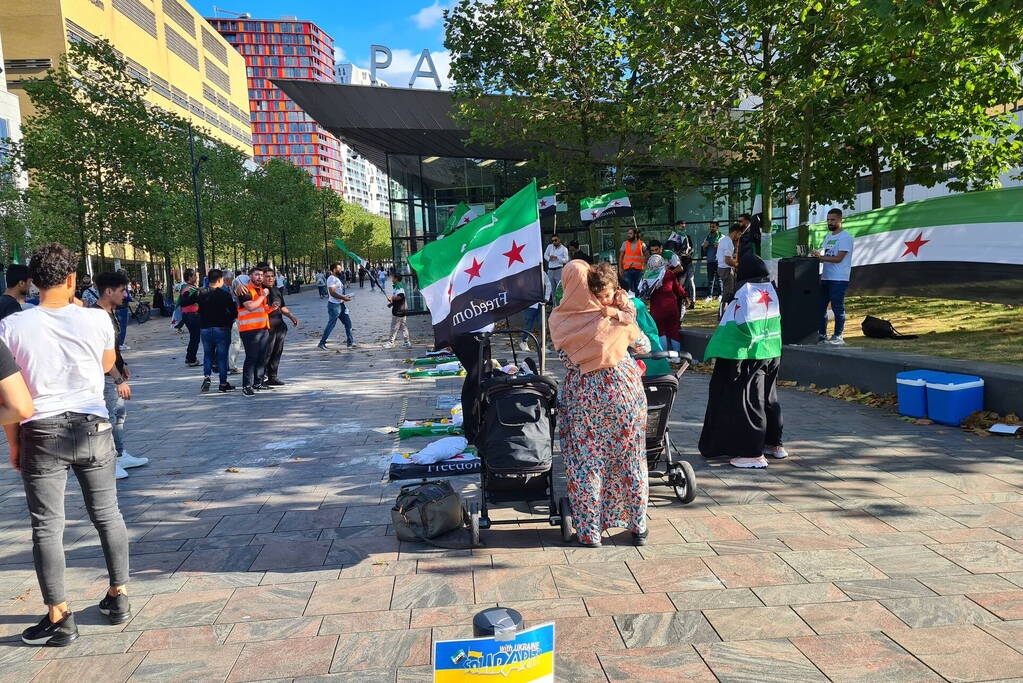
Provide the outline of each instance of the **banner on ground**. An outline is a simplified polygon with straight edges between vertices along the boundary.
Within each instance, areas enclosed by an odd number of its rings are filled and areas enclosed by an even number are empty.
[[[505,683],[554,683],[554,671],[555,624],[547,623],[518,632],[511,639],[501,640],[494,637],[441,641],[434,642],[434,682],[439,683],[459,683],[486,680],[496,680]]]
[[[747,283],[737,290],[734,300],[728,305],[720,322],[705,350],[704,359],[721,358],[741,360],[754,359],[767,359],[780,357],[782,344],[780,312],[777,293],[771,283]]]
[[[595,197],[581,199],[580,206],[580,218],[584,225],[608,218],[617,217],[626,217],[634,215],[629,197],[624,189]]]
[[[443,234],[444,236],[448,236],[456,230],[467,224],[484,213],[483,207],[479,205],[470,205],[465,202],[460,202],[452,211],[447,220]]]
[[[337,238],[333,241],[339,250],[359,266],[364,266],[368,263],[353,252],[348,249],[345,243],[342,239]]]
[[[456,334],[470,333],[527,308],[544,299],[542,263],[543,245],[540,227],[535,179],[495,210],[475,219],[443,240],[429,243],[407,259],[417,275],[421,293],[430,312],[437,348],[449,346]]]
[[[850,292],[865,294],[889,294],[1017,303],[1023,283],[1023,242],[1019,238],[1023,231],[1023,190],[1023,186],[935,197],[866,212],[845,218],[843,227],[854,239]],[[794,229],[774,233],[772,241],[773,258],[795,257],[798,232]],[[812,249],[819,248],[828,231],[824,222],[810,225],[809,242]]]
[[[537,190],[538,200],[538,212],[541,217],[555,216],[557,210],[556,189],[552,186]]]

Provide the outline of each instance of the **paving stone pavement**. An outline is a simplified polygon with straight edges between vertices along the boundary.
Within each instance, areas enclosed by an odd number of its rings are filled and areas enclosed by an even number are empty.
[[[950,428],[906,424],[888,413],[789,389],[781,390],[790,458],[763,471],[738,471],[695,455],[708,378],[687,374],[671,422],[672,435],[698,470],[698,500],[683,508],[663,485],[651,487],[650,545],[635,549],[621,533],[609,536],[601,550],[566,547],[556,530],[518,510],[495,508],[494,516],[518,522],[483,533],[486,548],[462,552],[397,541],[389,525],[389,509],[399,486],[381,478],[397,441],[376,429],[394,425],[399,416],[435,417],[438,397],[457,395],[460,379],[403,381],[405,351],[379,349],[390,319],[379,292],[359,289],[351,310],[361,348],[327,353],[314,349],[326,312],[314,291],[288,299],[303,325],[290,333],[281,373],[288,386],[258,397],[199,395],[200,373],[183,365],[184,340],[162,318],[130,329],[128,359],[135,374],[127,427],[128,450],[151,460],[118,485],[130,536],[132,621],[111,627],[95,608],[106,584],[102,552],[74,483],[66,499],[67,582],[82,635],[67,649],[23,647],[17,635],[43,613],[31,561],[30,532],[20,481],[10,468],[0,473],[0,681],[259,680],[429,681],[432,640],[469,636],[472,614],[494,603],[516,607],[530,624],[553,620],[558,628],[557,678],[564,681],[743,680],[997,680],[1023,675],[1023,449],[1020,441],[970,436]],[[421,351],[428,338],[425,318],[412,318]],[[455,480],[467,495],[477,495],[471,477]],[[401,442],[402,451],[421,447],[425,440]]]

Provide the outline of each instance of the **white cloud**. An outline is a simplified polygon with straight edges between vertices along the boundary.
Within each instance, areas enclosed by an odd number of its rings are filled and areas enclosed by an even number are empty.
[[[333,53],[334,61],[335,64],[344,62],[348,61],[347,55],[344,49],[339,46],[335,45]]]
[[[433,4],[421,9],[411,17],[412,20],[418,28],[424,30],[431,29],[439,25],[443,20],[443,12],[450,7],[446,4],[442,4],[436,0],[434,0]]]
[[[409,81],[421,55],[421,51],[416,52],[406,49],[392,49],[392,62],[390,66],[377,72],[378,78],[386,81],[393,87],[408,87]],[[449,74],[451,55],[446,49],[442,51],[431,51],[430,54],[440,78],[443,89],[449,89],[451,85]],[[434,89],[435,85],[434,80],[427,78],[419,78],[413,87],[419,88]],[[428,69],[429,65],[424,61],[423,68]],[[364,65],[368,68],[368,62]]]

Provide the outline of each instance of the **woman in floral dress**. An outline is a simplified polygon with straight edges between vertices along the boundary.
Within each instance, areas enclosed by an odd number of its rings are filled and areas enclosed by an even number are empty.
[[[647,537],[646,516],[648,485],[645,451],[646,401],[641,380],[642,370],[628,354],[630,345],[641,353],[649,351],[649,342],[635,323],[636,313],[626,293],[618,289],[615,268],[605,263],[592,268],[578,259],[565,266],[562,273],[563,299],[550,318],[551,335],[568,370],[559,399],[559,434],[567,472],[569,499],[580,545],[598,547],[603,531],[621,526],[631,531],[635,545],[644,545]]]

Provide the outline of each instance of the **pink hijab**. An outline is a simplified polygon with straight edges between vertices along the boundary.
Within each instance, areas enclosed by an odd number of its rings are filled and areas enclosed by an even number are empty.
[[[580,260],[572,260],[562,270],[563,299],[550,316],[551,338],[557,348],[563,350],[574,364],[578,365],[583,374],[604,368],[614,367],[626,356],[628,347],[642,337],[642,332],[634,322],[635,310],[622,310],[618,316],[611,318],[605,316],[604,308],[590,291],[587,282],[587,275],[591,266]]]

